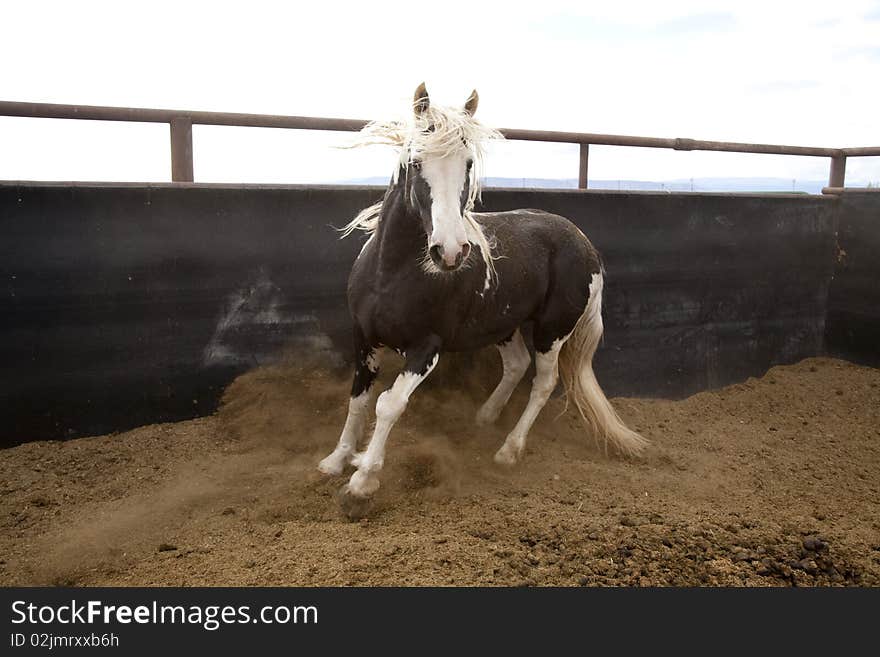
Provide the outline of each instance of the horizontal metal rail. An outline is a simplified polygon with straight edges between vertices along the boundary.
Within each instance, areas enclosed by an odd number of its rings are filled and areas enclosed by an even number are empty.
[[[0,101],[0,116],[40,118],[167,123],[170,127],[172,162],[172,182],[193,182],[192,125],[205,125],[339,131],[360,131],[368,122],[364,120],[316,117],[118,107],[53,104]],[[517,140],[580,144],[578,188],[587,189],[589,145],[599,145],[658,148],[686,151],[711,151],[802,156],[827,157],[831,159],[829,185],[822,191],[844,188],[846,157],[880,156],[880,147],[830,148],[698,140],[683,138],[661,138],[605,134],[515,129],[500,129],[501,133],[508,139]]]
[[[0,116],[15,116],[22,117],[158,123],[169,123],[178,119],[189,119],[192,124],[313,130],[346,131],[360,131],[368,122],[363,120],[274,115],[157,109],[70,105],[0,101]]]
[[[852,148],[846,148],[842,149],[844,155],[850,157],[873,156],[880,156],[880,147],[856,147]]]

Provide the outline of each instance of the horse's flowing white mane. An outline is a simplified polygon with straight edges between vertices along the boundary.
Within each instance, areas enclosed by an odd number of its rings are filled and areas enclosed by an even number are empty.
[[[423,158],[441,158],[467,148],[474,162],[470,174],[470,188],[463,212],[463,219],[468,240],[479,249],[487,271],[487,283],[496,276],[493,251],[494,246],[486,236],[481,225],[473,215],[474,204],[480,197],[485,142],[495,139],[503,139],[501,133],[482,124],[463,108],[430,105],[420,113],[411,113],[410,119],[405,121],[374,121],[365,126],[348,148],[372,145],[385,145],[394,147],[399,153],[399,164],[405,166],[411,162]],[[378,227],[383,204],[380,202],[364,209],[341,230],[343,239],[358,229],[372,235]],[[393,173],[393,182],[397,182],[400,169],[399,165]]]

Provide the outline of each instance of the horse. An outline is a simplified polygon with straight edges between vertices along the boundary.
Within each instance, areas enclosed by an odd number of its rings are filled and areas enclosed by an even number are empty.
[[[503,377],[475,416],[478,426],[495,422],[532,361],[520,328],[530,323],[535,357],[535,374],[525,410],[493,458],[499,465],[512,467],[523,455],[527,434],[562,377],[567,402],[573,402],[589,432],[627,457],[640,454],[648,442],[624,424],[604,394],[593,371],[592,359],[603,333],[602,306],[604,267],[600,254],[585,235],[567,218],[540,210],[526,209],[487,213],[476,213],[485,143],[502,135],[473,118],[480,98],[475,89],[462,107],[435,106],[423,82],[414,93],[412,112],[407,121],[371,122],[361,132],[359,144],[384,143],[398,148],[400,157],[382,201],[360,212],[343,230],[343,237],[361,229],[369,235],[350,271],[347,294],[353,329],[355,368],[347,416],[336,448],[317,465],[321,474],[339,476],[349,464],[356,468],[340,493],[351,502],[367,501],[378,491],[389,433],[406,408],[410,396],[431,373],[443,352],[472,351],[496,344],[503,363]],[[366,425],[373,385],[379,370],[379,353],[387,347],[404,356],[404,365],[391,387],[380,394],[375,405],[376,422],[365,451],[356,451]]]

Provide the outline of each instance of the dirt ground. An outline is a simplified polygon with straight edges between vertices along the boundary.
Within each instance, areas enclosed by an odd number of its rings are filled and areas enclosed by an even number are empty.
[[[383,482],[370,515],[353,523],[340,512],[335,496],[344,479],[325,479],[314,467],[332,448],[343,424],[349,383],[346,374],[285,365],[260,368],[242,376],[228,388],[221,411],[209,418],[143,427],[121,434],[59,442],[35,442],[0,452],[0,583],[7,585],[476,585],[880,585],[880,371],[830,359],[813,359],[771,370],[763,377],[679,401],[615,399],[621,415],[653,442],[645,458],[627,461],[606,453],[583,432],[572,410],[560,416],[562,400],[553,398],[532,431],[524,460],[512,471],[495,465],[491,458],[524,405],[528,387],[524,382],[495,427],[478,429],[471,418],[491,387],[487,376],[460,376],[466,369],[450,367],[420,388],[390,439]]]

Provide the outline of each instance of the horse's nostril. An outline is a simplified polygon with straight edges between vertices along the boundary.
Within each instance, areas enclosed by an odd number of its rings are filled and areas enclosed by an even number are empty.
[[[429,248],[429,254],[432,259],[436,264],[442,261],[443,253],[443,248],[439,245],[434,245]]]
[[[469,243],[465,243],[462,247],[461,254],[461,260],[463,261],[468,257],[470,250],[470,245]]]

